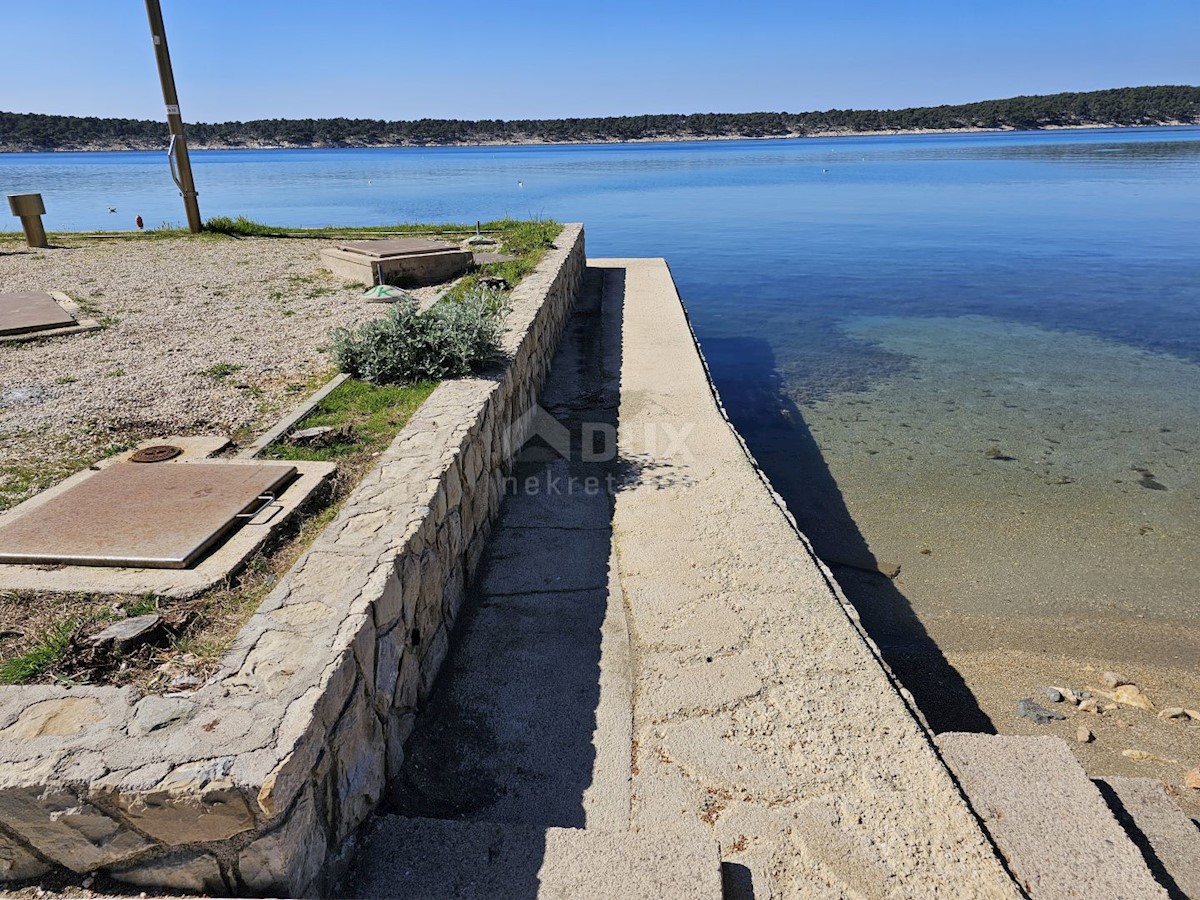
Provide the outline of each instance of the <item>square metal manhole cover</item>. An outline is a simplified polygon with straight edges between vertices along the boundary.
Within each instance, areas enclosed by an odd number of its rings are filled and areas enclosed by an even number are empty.
[[[430,239],[406,238],[407,239],[350,241],[339,246],[342,250],[377,258],[418,255],[428,253],[459,249],[457,245],[443,241]]]
[[[297,469],[290,465],[211,463],[140,463],[120,462],[99,471],[0,528],[0,563],[51,564],[186,569],[244,517],[258,509],[293,477]]]
[[[76,319],[59,305],[50,294],[43,292],[0,293],[0,336],[18,334],[77,325]]]

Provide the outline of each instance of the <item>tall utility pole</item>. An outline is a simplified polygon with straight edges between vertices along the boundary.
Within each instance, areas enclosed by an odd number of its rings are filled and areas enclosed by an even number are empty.
[[[180,112],[161,9],[159,0],[145,0],[163,94],[170,133],[172,137],[168,157],[172,167],[172,175],[183,197],[190,232],[194,234],[203,230],[186,142],[184,127]],[[176,162],[178,166],[178,175],[175,169]]]

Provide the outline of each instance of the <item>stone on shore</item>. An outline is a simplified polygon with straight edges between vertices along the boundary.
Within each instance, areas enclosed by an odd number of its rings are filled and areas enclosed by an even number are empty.
[[[1040,725],[1056,720],[1065,720],[1065,716],[1057,712],[1046,709],[1030,698],[1025,698],[1018,701],[1016,705],[1016,712],[1019,717],[1027,718]]]

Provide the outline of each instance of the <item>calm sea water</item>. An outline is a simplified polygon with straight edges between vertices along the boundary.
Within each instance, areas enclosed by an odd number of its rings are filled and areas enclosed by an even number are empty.
[[[1200,580],[1200,127],[672,144],[436,149],[196,152],[192,155],[203,215],[242,215],[276,225],[319,226],[543,216],[585,223],[592,256],[666,256],[735,419],[824,556],[856,562],[872,558],[904,564],[897,596],[857,596],[880,643],[913,646],[924,633],[953,646],[965,616],[1001,616],[1042,622],[1063,615],[1193,622]],[[139,213],[151,227],[184,218],[162,153],[0,155],[0,189],[43,192],[49,229],[128,229]],[[1188,636],[1179,652],[1194,659],[1200,645]]]

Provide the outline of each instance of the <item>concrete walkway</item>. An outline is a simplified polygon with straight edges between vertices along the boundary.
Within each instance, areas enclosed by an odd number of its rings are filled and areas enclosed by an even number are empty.
[[[663,260],[592,260],[590,265],[605,269],[605,313],[624,307],[618,445],[632,477],[616,493],[613,525],[631,642],[634,676],[633,829],[671,826],[718,840],[726,867],[727,896],[1012,897],[1019,893],[936,754],[927,734],[893,686],[832,581],[766,487],[714,401],[668,268]]]
[[[537,423],[488,549],[482,576],[456,627],[451,654],[412,736],[391,812],[369,834],[347,896],[636,897],[1014,897],[1020,895],[915,718],[846,610],[832,581],[774,500],[714,401],[668,269],[662,260],[596,260],[540,402],[550,416]],[[570,436],[569,460],[551,448],[563,450],[556,420]],[[618,455],[606,438],[617,428]]]

